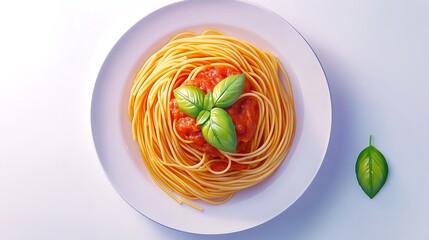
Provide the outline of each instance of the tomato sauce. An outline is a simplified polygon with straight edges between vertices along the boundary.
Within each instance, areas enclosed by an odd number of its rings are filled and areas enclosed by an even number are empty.
[[[250,152],[248,144],[254,135],[256,130],[258,114],[258,108],[257,101],[250,97],[243,97],[236,102],[226,110],[232,119],[235,126],[237,141],[237,146],[236,151],[240,153]],[[225,160],[217,162],[210,167],[215,171],[222,171],[228,166],[227,162],[222,154],[214,147],[207,143],[202,135],[199,125],[196,125],[196,120],[180,111],[175,100],[173,98],[170,103],[170,111],[172,116],[176,121],[175,128],[179,135],[184,139],[193,141],[192,146],[201,151],[207,153],[210,158],[216,158]],[[208,66],[198,73],[194,79],[183,82],[182,86],[195,86],[200,88],[206,93],[213,90],[216,84],[228,76],[242,73],[233,68],[225,66]],[[230,170],[240,170],[246,168],[246,166],[238,163],[233,163]],[[251,88],[247,79],[246,81],[243,92],[249,92]]]

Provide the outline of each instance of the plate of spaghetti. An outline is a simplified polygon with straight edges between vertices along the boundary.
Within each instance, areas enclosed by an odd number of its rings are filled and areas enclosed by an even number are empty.
[[[323,70],[312,49],[299,33],[281,17],[261,7],[240,1],[189,0],[171,4],[148,15],[134,25],[120,38],[107,57],[100,71],[94,89],[91,110],[91,119],[93,138],[99,159],[110,182],[122,198],[133,208],[155,222],[180,231],[203,234],[220,234],[240,231],[254,227],[268,221],[284,211],[296,201],[312,182],[322,163],[329,141],[331,126],[331,104],[329,90]]]

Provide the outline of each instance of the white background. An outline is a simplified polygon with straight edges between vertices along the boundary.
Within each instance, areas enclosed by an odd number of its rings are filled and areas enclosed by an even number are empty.
[[[428,172],[429,130],[429,29],[429,2],[414,0],[342,1],[338,0],[306,1],[255,0],[251,1],[274,11],[294,26],[310,44],[317,55],[325,71],[331,91],[333,110],[333,122],[331,139],[325,160],[315,180],[304,194],[294,205],[274,219],[260,226],[243,232],[217,236],[194,235],[165,228],[142,216],[125,203],[108,182],[97,157],[91,136],[90,113],[92,92],[98,72],[106,56],[117,40],[136,22],[151,12],[174,1],[125,1],[36,1],[11,2],[0,7],[0,239],[335,239],[429,239],[429,178]],[[357,155],[367,145],[370,133],[374,135],[373,144],[383,152],[390,166],[390,174],[384,187],[374,199],[370,200],[361,190],[356,181],[354,167]]]

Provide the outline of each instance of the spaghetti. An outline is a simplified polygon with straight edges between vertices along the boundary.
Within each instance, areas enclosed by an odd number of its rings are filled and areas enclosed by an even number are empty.
[[[139,147],[144,163],[153,180],[168,194],[177,201],[201,209],[190,201],[199,199],[212,204],[220,204],[229,200],[236,192],[254,185],[270,177],[283,161],[291,146],[295,131],[295,114],[292,88],[286,72],[276,57],[249,43],[213,30],[208,30],[199,35],[187,32],[177,35],[146,61],[134,79],[129,101],[129,115],[132,125],[133,136]],[[247,89],[236,103],[251,102],[255,111],[246,115],[254,117],[246,120],[254,126],[254,132],[244,140],[245,147],[237,148],[237,152],[207,151],[197,146],[194,139],[184,137],[178,125],[181,120],[175,114],[179,110],[175,109],[173,90],[184,84],[197,85],[194,81],[206,73],[208,69],[223,69],[236,73],[245,73]],[[232,110],[227,111],[232,115]]]

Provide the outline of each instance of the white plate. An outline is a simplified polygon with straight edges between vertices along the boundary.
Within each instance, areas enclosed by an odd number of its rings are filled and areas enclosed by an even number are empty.
[[[139,212],[154,221],[171,228],[191,233],[212,234],[229,233],[248,229],[268,221],[285,210],[299,198],[313,180],[323,160],[329,141],[331,126],[331,104],[329,91],[324,73],[313,51],[300,34],[282,18],[263,8],[245,2],[225,0],[215,1],[202,0],[178,2],[160,9],[145,17],[124,34],[113,48],[102,66],[94,88],[91,113],[93,138],[100,161],[111,183],[123,199]],[[297,132],[292,148],[285,161],[274,175],[266,181],[252,188],[239,192],[228,202],[222,205],[213,205],[199,203],[205,210],[201,212],[185,205],[179,205],[159,188],[148,175],[136,145],[132,138],[130,125],[127,115],[127,100],[133,77],[140,65],[152,54],[176,34],[183,31],[199,32],[208,28],[213,28],[250,42],[276,55],[284,65],[290,76],[295,96],[297,115]]]

